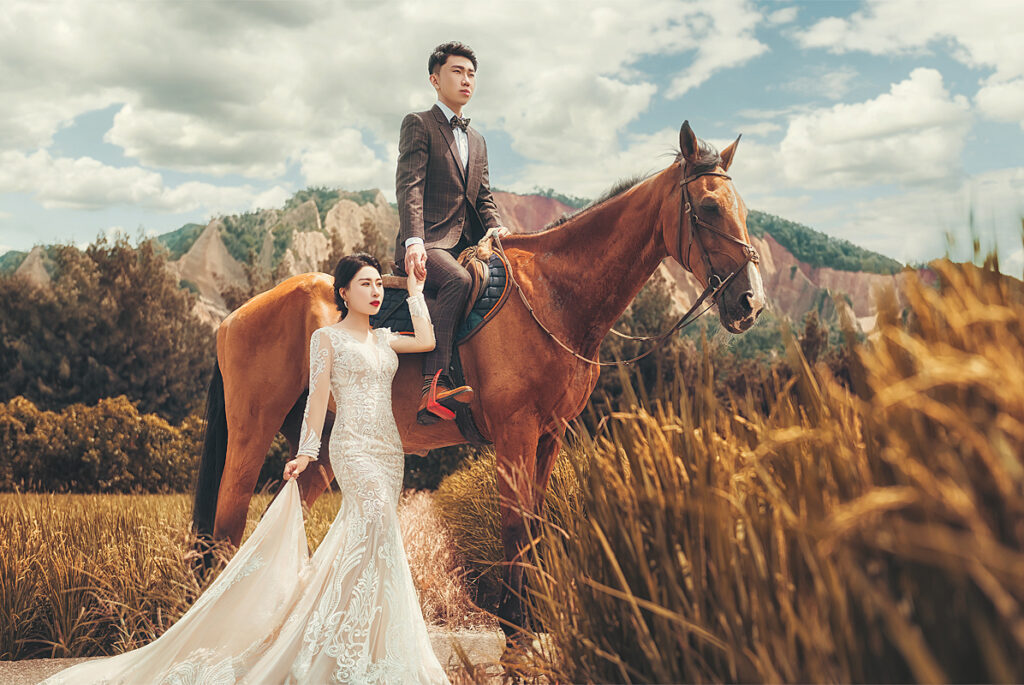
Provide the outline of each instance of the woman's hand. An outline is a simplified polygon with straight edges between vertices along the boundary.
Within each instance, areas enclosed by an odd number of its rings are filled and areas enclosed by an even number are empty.
[[[418,277],[421,271],[420,269],[415,269],[408,271],[407,282],[407,289],[409,296],[413,296],[423,293],[426,275],[426,270],[424,267],[422,270],[422,278]]]
[[[310,462],[310,458],[303,455],[297,457],[286,463],[284,470],[283,477],[286,481],[290,479],[296,478],[303,472]]]

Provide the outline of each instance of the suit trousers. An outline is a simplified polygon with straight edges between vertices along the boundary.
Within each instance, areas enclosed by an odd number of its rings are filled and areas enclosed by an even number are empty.
[[[461,320],[472,285],[470,273],[457,262],[457,257],[470,243],[463,234],[457,245],[452,248],[427,248],[427,273],[424,289],[431,314],[436,343],[434,350],[425,355],[422,368],[423,374],[432,376],[439,368],[444,376],[448,374],[455,332]]]

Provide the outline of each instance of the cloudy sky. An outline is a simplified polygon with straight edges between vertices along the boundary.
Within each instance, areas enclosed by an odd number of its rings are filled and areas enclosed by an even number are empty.
[[[480,61],[476,96],[465,111],[488,140],[492,186],[524,193],[539,187],[590,198],[624,175],[667,167],[682,121],[720,147],[743,133],[732,172],[746,203],[909,262],[943,255],[949,234],[969,246],[971,225],[984,242],[998,241],[1004,261],[1018,273],[1024,264],[1021,240],[1024,187],[1024,4],[1014,0],[753,1],[721,0],[422,2],[407,0],[118,2],[5,0],[0,21],[0,252],[56,241],[89,242],[102,232],[161,233],[217,214],[278,206],[296,190],[312,185],[382,189],[392,200],[398,132],[403,114],[432,105],[425,60],[434,44],[456,38],[473,46]]]

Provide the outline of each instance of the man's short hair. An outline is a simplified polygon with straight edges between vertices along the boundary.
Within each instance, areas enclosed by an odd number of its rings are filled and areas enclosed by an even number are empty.
[[[441,44],[436,47],[431,54],[428,61],[428,74],[436,74],[447,61],[450,56],[461,56],[470,60],[473,66],[474,72],[478,67],[477,60],[473,50],[461,42],[454,41]]]

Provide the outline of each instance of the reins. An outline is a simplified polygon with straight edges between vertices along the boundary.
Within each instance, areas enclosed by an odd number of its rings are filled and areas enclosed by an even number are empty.
[[[524,305],[540,328],[557,344],[576,358],[588,364],[600,367],[624,365],[630,365],[649,355],[666,339],[680,330],[694,323],[713,306],[717,294],[723,289],[741,272],[748,262],[759,263],[759,256],[752,245],[727,234],[700,218],[692,208],[688,187],[689,183],[702,176],[717,176],[732,180],[726,173],[705,170],[685,177],[680,181],[681,193],[677,244],[680,262],[691,273],[689,255],[695,241],[696,227],[704,228],[743,246],[745,258],[736,269],[723,279],[714,273],[708,252],[702,241],[697,241],[700,245],[708,279],[708,285],[692,305],[668,331],[656,336],[630,336],[611,329],[611,332],[623,338],[640,341],[653,341],[652,347],[645,352],[630,359],[612,362],[595,361],[581,355],[561,340],[540,320],[515,277],[511,263],[504,251],[500,239],[496,234],[492,236],[498,251],[506,265],[508,276],[518,293]],[[690,222],[689,241],[684,256],[682,240],[684,221],[688,216]],[[702,310],[693,315],[710,296],[712,302]]]

